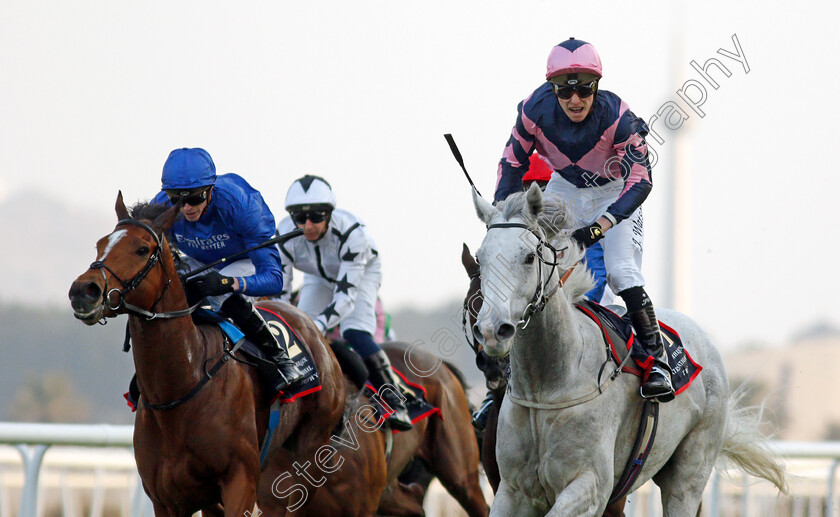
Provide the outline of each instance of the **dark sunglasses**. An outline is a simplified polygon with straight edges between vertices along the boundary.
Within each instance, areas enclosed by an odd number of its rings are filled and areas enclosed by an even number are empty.
[[[569,100],[576,92],[581,99],[587,98],[593,94],[597,85],[596,80],[585,84],[565,85],[552,84],[555,95],[562,100]]]
[[[295,223],[299,225],[304,225],[306,222],[308,220],[315,224],[323,222],[329,215],[327,211],[302,211],[293,213],[291,215]]]
[[[167,192],[167,195],[171,204],[175,205],[182,203],[186,205],[197,206],[206,200],[209,190],[208,188],[197,193],[183,196],[173,193]]]

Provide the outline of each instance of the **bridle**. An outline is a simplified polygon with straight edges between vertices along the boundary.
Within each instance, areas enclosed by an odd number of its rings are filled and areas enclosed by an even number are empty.
[[[102,260],[95,261],[90,265],[90,269],[104,269],[120,282],[122,289],[115,288],[107,290],[107,278],[103,303],[108,310],[115,311],[124,308],[127,312],[144,317],[148,320],[161,319],[168,319],[182,317],[190,314],[196,310],[200,303],[183,310],[159,313],[149,311],[133,305],[126,302],[126,296],[132,291],[138,287],[143,280],[160,262],[162,246],[160,238],[152,227],[141,221],[130,219],[121,219],[116,226],[131,225],[139,227],[151,234],[156,244],[156,247],[141,270],[128,280],[124,280],[118,275]],[[160,295],[151,306],[151,309],[160,301],[172,281],[167,274],[167,279]],[[119,298],[115,306],[111,304],[111,296],[115,292]]]
[[[493,228],[522,228],[528,230],[539,240],[535,250],[535,257],[539,259],[538,269],[540,281],[531,302],[527,305],[519,324],[524,329],[528,324],[531,317],[545,308],[547,302],[565,283],[580,261],[571,266],[563,275],[559,281],[546,291],[555,270],[558,265],[557,254],[565,249],[558,250],[546,241],[544,237],[536,232],[530,227],[523,223],[498,223],[487,226],[488,231]],[[609,351],[607,352],[607,359],[598,374],[598,385],[595,389],[584,395],[575,399],[566,401],[545,403],[531,401],[514,395],[508,383],[505,397],[515,404],[524,407],[534,409],[549,409],[553,410],[569,408],[588,402],[603,393],[608,386],[619,376],[629,357],[629,352],[622,362],[611,374],[607,381],[603,383],[600,382],[601,373],[609,360]],[[542,251],[545,246],[554,253],[554,261],[544,260]],[[547,278],[543,284],[542,277],[542,264],[552,267]]]
[[[522,329],[527,327],[532,316],[542,311],[548,301],[567,281],[577,264],[569,268],[561,278],[559,282],[549,288],[554,272],[558,265],[557,254],[566,250],[567,248],[558,250],[547,241],[544,236],[539,234],[531,227],[523,223],[496,223],[488,226],[487,230],[498,228],[521,228],[529,231],[537,238],[538,243],[535,249],[535,257],[538,261],[538,284],[535,292],[517,324]],[[553,254],[553,260],[549,261],[543,255],[544,248],[548,248]],[[543,275],[543,265],[552,267],[546,279]]]
[[[479,346],[470,330],[473,322],[470,321],[470,316],[475,314],[477,315],[472,306],[474,299],[480,292],[480,272],[474,274],[468,275],[470,280],[470,285],[468,294],[463,304],[461,323],[466,340],[469,346],[477,353]],[[478,282],[479,286],[473,290],[473,283]]]
[[[177,318],[190,315],[200,306],[201,302],[183,310],[159,313],[151,312],[131,304],[125,301],[126,295],[133,291],[151,271],[155,267],[160,264],[162,246],[160,238],[151,226],[140,221],[131,219],[123,219],[118,222],[116,227],[124,225],[133,225],[143,229],[152,235],[157,246],[150,256],[143,268],[129,280],[124,281],[102,260],[97,260],[90,265],[90,269],[104,269],[120,282],[122,289],[115,288],[108,290],[106,278],[106,292],[103,304],[113,311],[123,308],[128,312],[143,317],[147,320]],[[204,364],[204,377],[187,394],[177,399],[165,403],[155,404],[142,400],[143,405],[147,408],[154,410],[170,410],[186,402],[196,395],[215,375],[227,362],[230,357],[239,360],[233,355],[244,341],[240,341],[233,349],[228,349],[225,344],[220,359],[208,370],[207,365],[213,358],[208,359]],[[167,279],[159,297],[155,301],[150,308],[152,308],[160,301],[171,282],[171,278],[167,275]],[[117,293],[119,300],[116,306],[111,306],[110,299],[112,293]],[[128,326],[126,332],[126,343],[123,350],[127,352],[129,348]]]

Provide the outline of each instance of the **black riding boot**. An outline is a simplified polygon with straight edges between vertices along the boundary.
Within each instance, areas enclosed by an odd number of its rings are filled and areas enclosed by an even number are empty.
[[[639,346],[647,355],[654,357],[654,363],[647,378],[643,383],[640,392],[642,397],[646,399],[656,399],[660,402],[667,402],[673,399],[675,395],[671,380],[671,371],[667,359],[667,353],[663,343],[653,305],[643,287],[633,287],[617,293],[624,299],[627,306],[629,318],[634,328]]]
[[[673,399],[675,395],[671,380],[670,368],[654,309],[651,303],[641,310],[629,312],[629,316],[636,333],[636,337],[640,340],[640,344],[650,356],[654,357],[654,364],[647,379],[643,384],[640,391],[643,398],[648,399],[656,399],[660,402],[667,402]]]
[[[232,320],[235,325],[244,333],[246,338],[255,344],[272,359],[276,366],[269,371],[260,372],[273,386],[275,390],[281,391],[305,379],[306,375],[300,370],[290,358],[286,350],[280,345],[262,317],[249,301],[239,294],[233,294],[224,301],[221,307],[221,312]]]
[[[393,429],[404,431],[412,429],[413,425],[409,416],[405,405],[400,395],[393,390],[400,390],[398,383],[394,379],[389,360],[384,351],[380,350],[364,359],[364,362],[368,369],[371,382],[374,386],[380,395],[380,400],[388,405],[394,412],[388,417],[387,421]],[[394,388],[382,390],[382,386],[388,384]]]
[[[487,422],[494,400],[494,396],[492,391],[488,390],[484,399],[477,410],[472,413],[472,426],[478,431],[482,431],[485,429]]]

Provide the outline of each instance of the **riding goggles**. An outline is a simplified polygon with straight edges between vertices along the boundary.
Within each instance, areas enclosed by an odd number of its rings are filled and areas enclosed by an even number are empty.
[[[327,219],[329,215],[329,211],[300,211],[298,212],[291,213],[291,216],[295,223],[299,225],[304,225],[306,222],[308,220],[315,224],[320,223]]]
[[[597,81],[592,81],[588,83],[580,83],[573,85],[566,84],[560,85],[552,83],[552,86],[555,94],[560,100],[570,100],[574,93],[577,93],[578,97],[582,99],[587,98],[595,92],[597,88]]]
[[[205,189],[196,193],[187,194],[182,191],[166,191],[169,200],[172,205],[184,204],[185,205],[197,206],[207,200],[208,194],[210,189]]]

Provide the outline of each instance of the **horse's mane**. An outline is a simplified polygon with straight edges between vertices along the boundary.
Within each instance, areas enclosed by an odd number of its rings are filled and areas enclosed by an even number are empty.
[[[559,196],[549,193],[542,193],[542,211],[535,217],[527,212],[527,191],[513,194],[497,205],[505,221],[509,221],[514,218],[520,219],[535,233],[545,235],[551,244],[559,249],[567,247],[566,257],[562,262],[564,267],[568,267],[582,260],[585,255],[585,251],[570,239],[568,231],[572,229],[573,221],[568,212],[568,206]],[[566,281],[563,290],[571,303],[579,303],[596,284],[590,271],[584,267],[577,267]]]
[[[144,201],[136,203],[129,209],[129,213],[132,219],[137,220],[144,220],[153,221],[161,214],[169,209],[170,207],[164,204],[154,203]],[[173,238],[171,234],[167,232],[166,237],[169,244],[170,250],[173,256],[177,256],[177,252],[178,248],[176,244],[177,240]]]
[[[138,202],[129,209],[129,212],[132,219],[137,220],[148,220],[153,221],[162,213],[169,209],[169,207],[162,204],[146,202]]]

